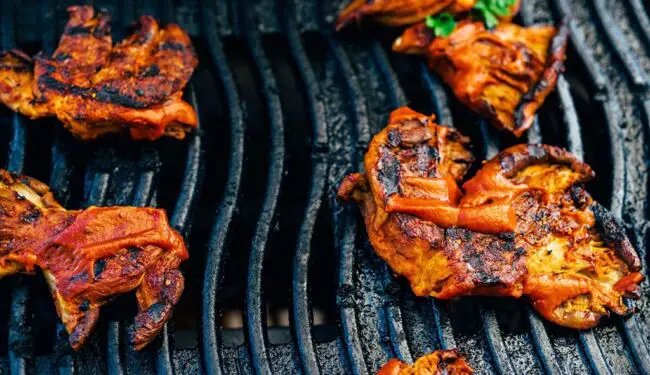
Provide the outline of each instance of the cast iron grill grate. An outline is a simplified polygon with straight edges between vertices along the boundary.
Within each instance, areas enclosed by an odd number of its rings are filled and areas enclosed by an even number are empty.
[[[8,151],[0,157],[5,167],[49,182],[60,201],[70,207],[113,204],[152,205],[167,208],[174,226],[186,236],[192,257],[183,267],[187,279],[185,293],[164,335],[142,352],[132,352],[127,340],[134,299],[124,296],[103,310],[102,319],[89,344],[76,354],[70,351],[42,278],[12,277],[0,280],[0,373],[105,373],[116,374],[163,373],[373,373],[392,356],[410,361],[437,348],[461,348],[478,373],[629,374],[650,373],[650,314],[647,282],[643,284],[643,298],[635,303],[640,313],[626,319],[614,318],[601,327],[581,334],[545,323],[522,301],[480,298],[444,302],[415,298],[405,283],[393,277],[368,244],[355,208],[342,206],[333,197],[339,178],[360,168],[365,147],[395,106],[407,104],[424,113],[436,113],[441,123],[455,126],[471,137],[478,160],[518,141],[497,133],[463,108],[420,60],[388,52],[392,32],[370,28],[334,35],[330,25],[346,0],[324,1],[276,0],[199,2],[167,2],[99,3],[112,13],[115,38],[120,38],[139,14],[149,13],[164,21],[176,21],[193,35],[201,62],[186,93],[201,115],[201,129],[185,142],[136,143],[117,139],[85,143],[74,140],[54,121],[29,121],[4,109],[0,110],[0,140]],[[650,21],[643,0],[524,0],[519,21],[525,24],[556,21],[572,13],[568,69],[527,135],[527,141],[557,144],[582,157],[596,169],[598,177],[589,190],[624,221],[646,265],[647,224],[648,154],[650,44]],[[0,17],[0,47],[52,52],[67,16],[64,1],[3,1]],[[225,314],[237,317],[240,310],[241,328],[221,317]]]

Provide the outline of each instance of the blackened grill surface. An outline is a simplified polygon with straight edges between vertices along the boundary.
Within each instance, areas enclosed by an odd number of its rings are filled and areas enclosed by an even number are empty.
[[[147,12],[164,21],[175,21],[191,33],[201,60],[186,94],[200,114],[201,128],[186,141],[133,142],[116,138],[84,143],[73,139],[53,120],[31,121],[1,108],[0,142],[7,150],[0,157],[4,167],[48,181],[61,202],[72,208],[106,204],[154,205],[168,209],[173,225],[183,233],[190,246],[191,259],[183,265],[187,288],[164,335],[140,353],[128,346],[128,331],[135,309],[133,296],[120,297],[107,307],[92,339],[79,353],[71,352],[42,278],[11,277],[0,280],[0,373],[99,373],[122,374],[157,373],[341,373],[372,374],[391,357],[411,360],[438,348],[460,348],[478,373],[650,374],[650,313],[647,281],[632,318],[612,318],[597,329],[580,333],[555,326],[540,319],[524,301],[467,297],[448,302],[414,297],[405,282],[395,278],[371,249],[355,208],[338,203],[333,193],[343,175],[361,169],[363,153],[372,135],[383,127],[392,108],[406,104],[423,113],[436,113],[441,123],[452,125],[471,138],[478,160],[518,141],[494,130],[467,112],[419,59],[389,52],[393,31],[369,27],[333,34],[330,26],[346,0],[278,0],[190,2],[98,2],[112,14],[114,37],[121,38],[136,17]],[[644,0],[523,0],[519,23],[556,22],[572,12],[568,68],[526,136],[528,141],[563,145],[593,166],[598,176],[588,189],[624,224],[646,266],[648,157],[645,145],[649,136],[650,23]],[[17,47],[32,53],[53,51],[67,17],[67,1],[3,1],[0,16],[0,42],[2,49]],[[222,313],[241,314],[241,328],[222,328]]]

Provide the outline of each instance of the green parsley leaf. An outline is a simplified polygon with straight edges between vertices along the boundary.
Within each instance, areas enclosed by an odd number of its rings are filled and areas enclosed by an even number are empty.
[[[474,8],[480,15],[483,19],[486,27],[489,29],[496,27],[499,21],[498,17],[505,17],[510,15],[510,6],[515,4],[516,0],[478,0],[474,7]]]
[[[433,30],[436,37],[446,37],[450,35],[454,30],[456,26],[456,22],[453,17],[450,13],[445,12],[434,16],[430,15],[426,17],[425,21],[425,25]]]

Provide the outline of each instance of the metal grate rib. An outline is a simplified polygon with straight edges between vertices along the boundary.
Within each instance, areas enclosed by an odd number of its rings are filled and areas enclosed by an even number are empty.
[[[230,228],[240,189],[243,168],[244,150],[244,122],[237,91],[232,73],[229,68],[220,40],[214,15],[215,10],[209,8],[204,4],[202,11],[201,25],[204,35],[208,36],[213,42],[209,44],[209,52],[211,57],[212,68],[218,72],[228,105],[230,121],[230,144],[229,167],[226,185],[211,236],[207,246],[208,252],[204,277],[203,295],[204,295],[202,311],[204,368],[209,375],[223,373],[219,341],[219,336],[216,297],[218,285],[220,279],[225,243]]]

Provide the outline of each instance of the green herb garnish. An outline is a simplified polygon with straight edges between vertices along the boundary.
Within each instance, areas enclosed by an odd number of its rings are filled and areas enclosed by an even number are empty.
[[[515,4],[516,0],[478,0],[474,7],[474,8],[483,18],[486,28],[493,29],[499,22],[499,17],[505,17],[510,15],[510,6]]]
[[[432,29],[436,37],[447,37],[452,33],[456,26],[456,22],[453,17],[450,13],[445,12],[434,16],[428,15],[425,21],[426,26]]]

